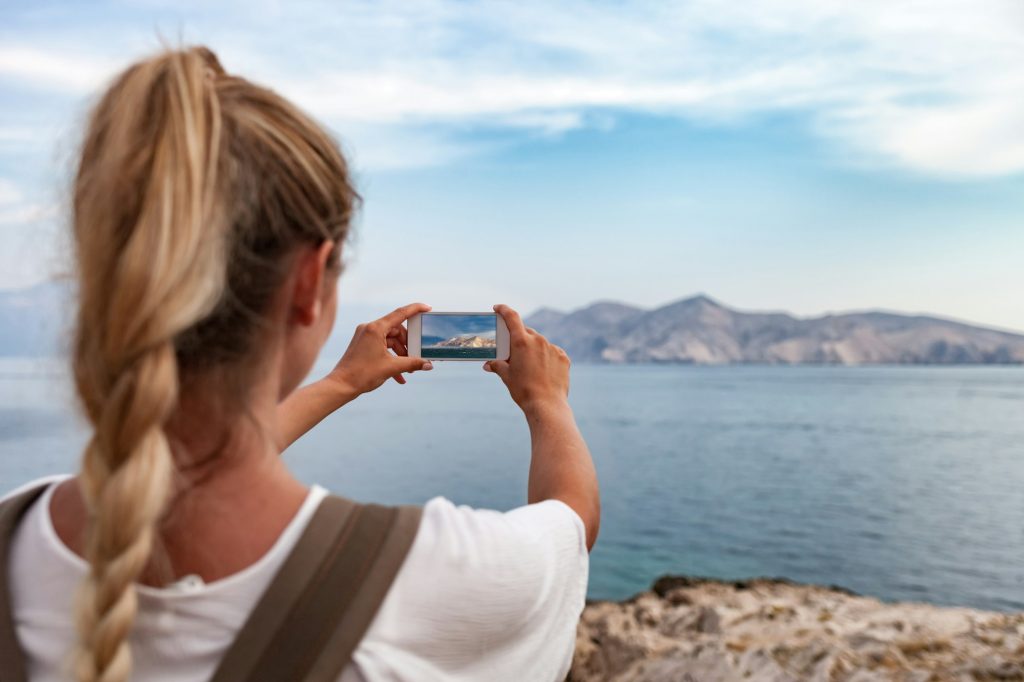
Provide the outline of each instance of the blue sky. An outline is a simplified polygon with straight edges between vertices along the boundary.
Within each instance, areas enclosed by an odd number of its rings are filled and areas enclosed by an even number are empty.
[[[466,335],[476,335],[494,338],[496,331],[496,324],[494,315],[483,316],[479,315],[436,315],[426,314],[422,320],[422,337],[438,337],[447,338]]]
[[[701,291],[743,309],[785,309],[802,315],[869,307],[933,313],[1024,331],[1024,6],[1018,0],[796,0],[657,2],[523,2],[512,3],[436,2],[259,3],[6,3],[0,6],[0,288],[28,287],[65,269],[64,211],[68,182],[84,111],[116,70],[168,42],[207,43],[228,69],[283,92],[323,121],[343,142],[366,200],[342,288],[342,304],[384,308],[421,299],[440,309],[486,309],[499,300],[530,310],[543,305],[569,309],[602,298],[652,306]]]

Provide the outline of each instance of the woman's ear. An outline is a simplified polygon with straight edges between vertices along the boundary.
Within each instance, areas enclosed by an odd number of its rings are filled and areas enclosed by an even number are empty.
[[[335,245],[332,240],[327,240],[315,247],[301,247],[295,262],[295,277],[291,305],[293,319],[300,324],[307,326],[314,325],[322,312],[322,302],[321,298],[324,280],[327,275],[327,262]]]

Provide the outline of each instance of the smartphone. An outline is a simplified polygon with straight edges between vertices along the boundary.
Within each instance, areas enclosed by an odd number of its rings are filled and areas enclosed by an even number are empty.
[[[509,356],[509,337],[508,330],[502,317],[492,312],[432,312],[412,316],[408,322],[408,352],[410,357],[420,357],[434,361],[472,361],[507,360]]]

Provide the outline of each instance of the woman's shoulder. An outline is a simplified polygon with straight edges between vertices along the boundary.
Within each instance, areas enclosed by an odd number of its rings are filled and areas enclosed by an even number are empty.
[[[560,501],[551,500],[502,511],[457,504],[444,497],[435,497],[424,503],[421,524],[412,547],[355,658],[367,677],[388,677],[398,668],[420,670],[422,679],[538,679],[552,676],[552,670],[566,671],[571,658],[576,626],[585,601],[588,561],[583,523],[572,509]]]
[[[552,499],[525,505],[506,511],[458,504],[443,496],[437,496],[424,503],[420,531],[413,548],[446,561],[454,560],[472,567],[503,559],[506,555],[518,556],[525,560],[533,558],[531,554],[557,554],[561,558],[587,556],[584,524],[578,514],[564,502]]]
[[[570,602],[562,606],[582,608],[589,568],[584,525],[575,511],[561,501],[549,500],[502,511],[455,503],[444,497],[434,497],[424,504],[420,528],[396,581],[401,602],[413,608],[424,608],[456,618],[469,611],[475,615],[468,622],[491,618],[514,626],[555,605],[548,600],[553,592],[568,594]]]

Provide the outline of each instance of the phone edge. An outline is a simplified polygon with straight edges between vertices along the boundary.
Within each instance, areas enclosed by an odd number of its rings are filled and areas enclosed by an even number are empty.
[[[421,349],[422,313],[411,316],[407,322],[407,351],[409,357],[421,357]]]

